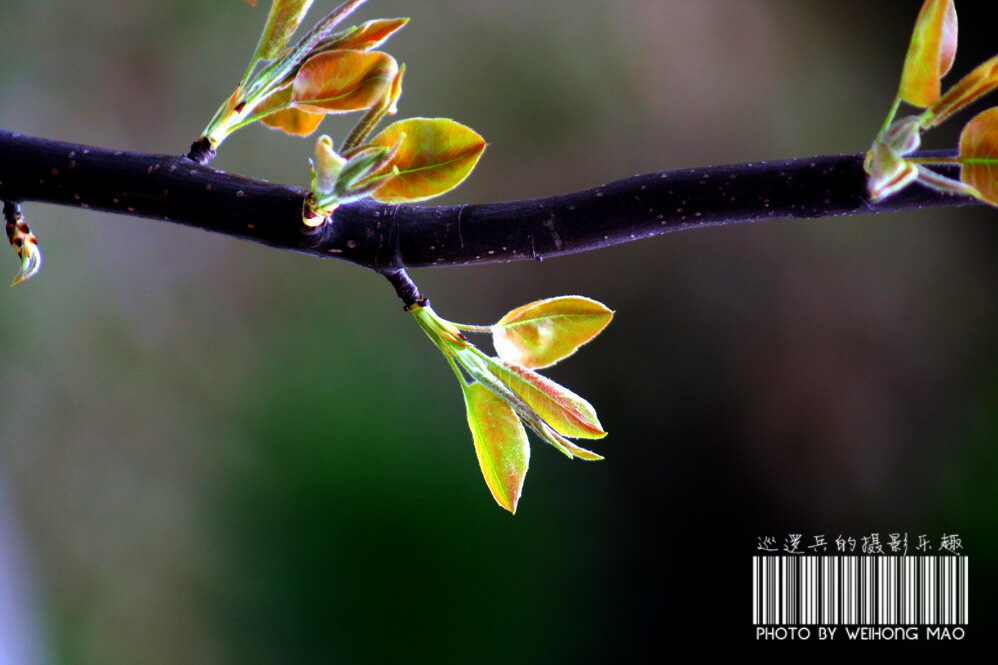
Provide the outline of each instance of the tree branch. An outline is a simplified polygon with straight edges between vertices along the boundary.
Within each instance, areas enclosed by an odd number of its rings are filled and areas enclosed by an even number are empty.
[[[272,247],[347,260],[388,275],[403,268],[470,264],[546,258],[596,249],[688,228],[787,218],[810,218],[977,204],[973,199],[942,194],[915,184],[877,206],[867,198],[861,153],[679,170],[635,176],[579,192],[536,199],[455,206],[384,205],[365,201],[339,207],[332,222],[311,230],[300,222],[305,190],[218,171],[185,157],[112,150],[32,137],[0,129],[0,200],[47,202],[169,221],[258,242]],[[911,156],[954,156],[952,152],[935,151]],[[940,170],[941,174],[956,175],[955,167]]]

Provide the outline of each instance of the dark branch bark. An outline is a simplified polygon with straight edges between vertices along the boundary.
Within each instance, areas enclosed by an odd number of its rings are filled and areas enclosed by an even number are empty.
[[[409,277],[404,269],[383,270],[382,273],[393,287],[403,304],[406,311],[408,311],[415,305],[424,306],[428,305],[428,299],[421,293],[416,285]]]
[[[681,170],[636,176],[584,191],[536,199],[472,205],[425,207],[364,202],[341,206],[330,223],[313,230],[300,223],[305,190],[218,171],[185,157],[117,151],[31,137],[0,129],[0,200],[47,202],[169,221],[259,242],[277,248],[351,261],[388,275],[407,267],[428,267],[545,258],[590,250],[688,228],[786,218],[809,218],[976,204],[973,199],[942,194],[914,185],[879,205],[872,205],[867,197],[860,153]],[[955,176],[953,168],[940,171]]]

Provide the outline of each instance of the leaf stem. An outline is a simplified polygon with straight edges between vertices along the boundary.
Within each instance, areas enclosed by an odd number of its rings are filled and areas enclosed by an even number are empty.
[[[478,333],[485,333],[487,334],[492,332],[492,326],[483,326],[468,324],[463,324],[451,322],[453,326],[461,330]]]
[[[236,124],[229,127],[229,132],[230,134],[250,124],[270,115],[290,109],[295,107],[293,102],[288,104],[266,110],[248,117]]]
[[[429,300],[423,295],[404,269],[389,270],[382,271],[383,275],[393,287],[404,305],[404,309],[408,311],[415,306],[425,307],[429,304]]]
[[[914,157],[905,157],[906,161],[916,164],[929,165],[961,165],[967,163],[970,161],[960,157],[944,158],[936,158],[928,157],[924,158]]]
[[[245,72],[241,80],[240,85],[244,88],[246,88],[249,82],[253,72],[256,68],[259,62],[259,58],[253,58],[249,63],[248,67]]]
[[[451,354],[445,351],[443,354],[451,368],[457,377],[462,387],[462,390],[467,390],[470,384],[465,378],[458,367],[456,362]]]
[[[885,119],[884,123],[882,125],[878,134],[878,138],[882,138],[893,122],[902,100],[901,101],[900,93],[894,100],[888,114]]]

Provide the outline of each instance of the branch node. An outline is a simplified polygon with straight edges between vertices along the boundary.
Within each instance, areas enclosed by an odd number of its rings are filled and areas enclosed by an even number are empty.
[[[403,309],[407,312],[414,306],[428,306],[429,300],[419,290],[403,268],[402,269],[386,270],[381,272],[393,287],[404,305]]]
[[[216,151],[212,148],[210,140],[206,137],[202,137],[192,143],[189,151],[185,157],[206,167],[216,156]]]

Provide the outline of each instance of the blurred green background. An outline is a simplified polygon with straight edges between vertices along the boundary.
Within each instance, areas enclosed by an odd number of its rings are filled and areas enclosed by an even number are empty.
[[[960,209],[711,228],[539,263],[415,271],[412,275],[447,319],[486,323],[528,300],[578,292],[609,304],[618,315],[603,336],[548,374],[593,402],[610,436],[595,446],[606,462],[574,463],[538,443],[516,518],[497,508],[480,475],[454,377],[379,276],[348,264],[305,257],[167,224],[31,203],[25,209],[47,261],[39,277],[0,293],[0,613],[0,661],[60,663],[451,663],[648,661],[701,638],[751,646],[749,559],[760,536],[813,535],[958,534],[975,563],[971,603],[979,638],[996,613],[987,604],[998,588],[998,342],[998,215],[989,209]],[[406,15],[413,21],[387,48],[409,67],[400,115],[450,116],[480,131],[491,144],[474,176],[442,202],[478,202],[562,193],[640,172],[865,150],[890,104],[918,2],[747,0],[546,0],[371,0],[356,19]],[[238,0],[0,0],[0,126],[24,133],[130,150],[183,153],[234,85],[255,43],[269,2],[253,10]],[[310,143],[253,127],[227,140],[215,167],[305,186]],[[981,9],[961,4],[962,40],[955,74],[965,72],[998,49]],[[932,147],[953,146],[958,126],[937,132]],[[341,137],[350,121],[325,121],[322,130]],[[17,271],[12,250],[3,269]]]

